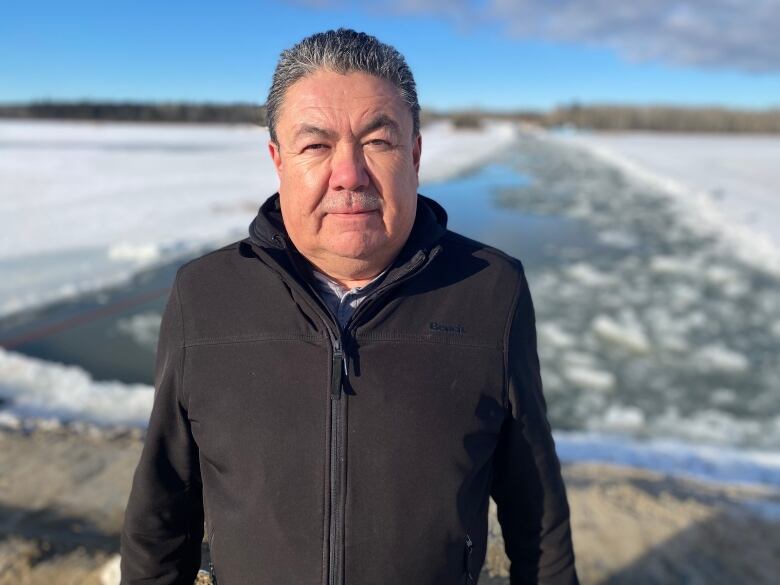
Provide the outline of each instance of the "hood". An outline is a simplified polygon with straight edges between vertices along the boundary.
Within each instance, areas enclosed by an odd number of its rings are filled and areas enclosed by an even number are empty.
[[[403,262],[420,251],[427,251],[431,249],[446,231],[447,219],[447,214],[443,207],[430,198],[418,194],[416,216],[410,235],[396,262]],[[257,214],[249,226],[249,237],[252,243],[262,248],[283,249],[287,248],[294,249],[283,223],[278,192],[268,198],[259,209]]]

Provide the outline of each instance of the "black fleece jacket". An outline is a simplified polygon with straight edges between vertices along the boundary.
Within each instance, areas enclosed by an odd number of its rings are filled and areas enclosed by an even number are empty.
[[[155,398],[142,455],[135,473],[121,538],[122,585],[191,584],[199,567],[204,518],[218,585],[450,585],[476,583],[486,553],[488,498],[494,497],[511,567],[511,583],[576,584],[567,500],[542,394],[532,301],[520,261],[447,230],[444,209],[420,195],[412,233],[382,284],[363,302],[342,331],[308,284],[306,265],[285,235],[276,194],[263,205],[250,228],[250,237],[194,260],[179,269],[163,318],[156,365]]]

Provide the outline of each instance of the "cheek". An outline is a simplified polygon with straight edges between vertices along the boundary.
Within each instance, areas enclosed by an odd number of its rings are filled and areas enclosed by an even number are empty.
[[[302,215],[310,214],[317,208],[327,188],[327,174],[322,164],[317,165],[310,162],[306,164],[300,163],[289,165],[282,173],[280,181],[280,189],[285,196],[289,203],[288,207],[293,207]]]
[[[367,158],[367,165],[369,172],[381,191],[393,191],[396,195],[403,191],[411,190],[416,192],[417,186],[417,172],[410,157],[400,156]]]

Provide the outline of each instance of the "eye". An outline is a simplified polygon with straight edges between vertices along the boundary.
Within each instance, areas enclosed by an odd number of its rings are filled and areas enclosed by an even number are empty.
[[[390,142],[386,140],[377,138],[367,141],[365,144],[369,146],[387,147],[391,146]]]
[[[315,144],[306,145],[303,149],[303,151],[314,151],[321,150],[327,148],[327,145],[319,143],[315,143]]]

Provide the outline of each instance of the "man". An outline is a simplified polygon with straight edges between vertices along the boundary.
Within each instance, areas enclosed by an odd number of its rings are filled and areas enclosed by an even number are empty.
[[[545,412],[537,354],[533,308],[520,262],[498,251],[448,231],[444,209],[416,192],[421,150],[418,104],[413,76],[399,53],[368,35],[343,29],[310,36],[281,55],[267,102],[271,153],[280,181],[279,192],[265,202],[250,227],[250,237],[187,264],[179,270],[162,323],[156,370],[156,394],[143,453],[135,474],[122,535],[122,584],[191,583],[199,567],[204,515],[214,571],[221,585],[447,585],[476,583],[486,552],[488,498],[495,498],[511,567],[511,583],[576,583],[566,495]]]

